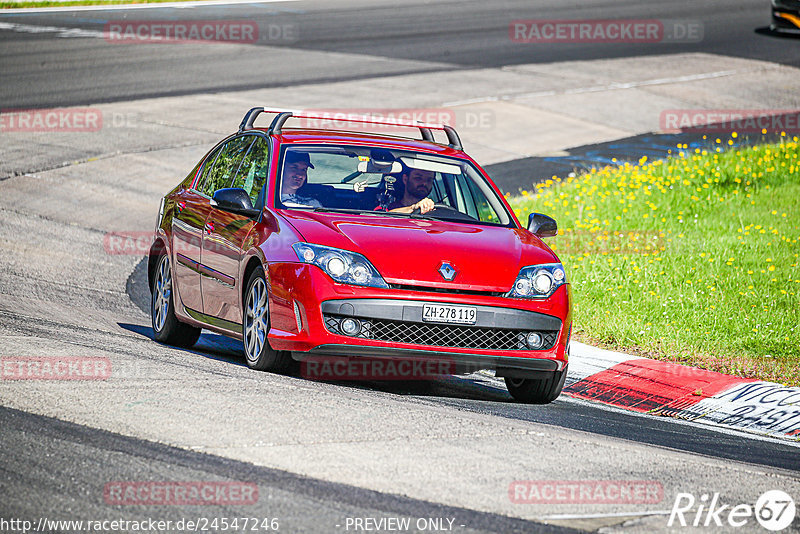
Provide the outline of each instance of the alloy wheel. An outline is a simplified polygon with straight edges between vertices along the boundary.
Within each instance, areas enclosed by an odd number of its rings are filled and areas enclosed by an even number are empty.
[[[153,301],[153,324],[156,331],[162,331],[167,320],[168,312],[171,296],[171,271],[168,258],[165,254],[162,258],[157,271]]]
[[[249,291],[247,297],[245,323],[245,338],[246,356],[249,362],[256,362],[258,359],[265,344],[268,330],[267,321],[267,293],[265,281],[261,278],[256,278]]]

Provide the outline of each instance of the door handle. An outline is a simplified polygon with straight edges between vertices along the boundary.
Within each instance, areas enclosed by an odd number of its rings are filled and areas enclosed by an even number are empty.
[[[208,235],[209,234],[213,233],[214,229],[214,225],[213,222],[206,222],[205,225],[205,231]]]

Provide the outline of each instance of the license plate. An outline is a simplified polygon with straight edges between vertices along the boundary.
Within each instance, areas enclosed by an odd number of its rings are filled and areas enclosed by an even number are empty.
[[[475,324],[477,316],[477,308],[468,306],[438,305],[423,304],[423,313],[422,320],[428,322],[438,322],[462,324]]]

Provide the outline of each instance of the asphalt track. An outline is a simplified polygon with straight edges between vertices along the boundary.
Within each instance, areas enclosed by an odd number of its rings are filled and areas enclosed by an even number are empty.
[[[411,398],[418,402],[451,406],[459,409],[511,419],[557,426],[664,447],[788,470],[800,470],[799,448],[793,445],[772,441],[763,441],[739,434],[717,431],[698,425],[680,424],[662,417],[647,417],[565,398],[542,410],[514,403],[500,379],[473,375],[469,377],[455,377],[430,381],[397,383],[390,382],[360,382],[353,384],[344,383],[337,386],[379,391]],[[128,279],[126,289],[133,303],[145,313],[149,311],[150,295],[147,287],[146,262],[142,259]],[[238,364],[242,362],[240,343],[216,334],[206,333],[203,338],[211,343],[217,356]],[[132,329],[138,334],[152,339],[152,330],[149,326]]]
[[[548,510],[533,512],[503,505],[484,488],[505,489],[512,478],[612,479],[650,476],[664,481],[668,496],[659,507],[669,509],[674,491],[708,489],[746,498],[746,492],[776,487],[791,491],[800,485],[800,456],[795,445],[619,411],[563,398],[544,408],[515,405],[498,380],[485,376],[456,377],[416,384],[311,382],[298,377],[254,373],[244,368],[240,348],[230,340],[206,333],[192,351],[177,350],[153,343],[145,312],[147,297],[142,267],[126,258],[99,258],[93,245],[115,215],[98,192],[111,183],[119,204],[152,215],[148,205],[164,185],[127,186],[124,168],[87,178],[88,193],[79,187],[81,202],[59,196],[56,187],[72,179],[68,174],[2,184],[7,198],[19,198],[17,188],[33,187],[40,202],[3,202],[0,240],[9,251],[2,259],[0,333],[6,355],[108,351],[124,365],[143,361],[145,374],[96,388],[4,384],[0,389],[1,517],[82,518],[220,516],[241,510],[181,508],[113,508],[102,502],[102,485],[110,480],[251,480],[269,497],[245,513],[280,516],[289,532],[337,532],[344,517],[454,517],[466,532],[558,531],[558,526],[544,524]],[[137,12],[135,18],[253,18],[261,24],[297,24],[301,38],[295,42],[241,46],[119,47],[96,38],[65,38],[57,31],[38,33],[0,29],[2,108],[84,105],[163,95],[179,95],[430,72],[444,72],[527,63],[701,51],[798,65],[798,42],[757,32],[769,19],[762,2],[653,4],[606,2],[581,7],[554,2],[466,2],[406,3],[401,11],[386,2],[305,2]],[[706,38],[703,43],[649,46],[577,45],[548,49],[514,46],[507,38],[508,21],[519,18],[596,18],[600,16],[703,20]],[[70,15],[0,15],[0,22],[93,30],[122,15],[111,10]],[[576,517],[549,522],[590,531],[606,526],[630,532],[662,530],[664,520],[637,525],[633,517],[590,518],[595,509],[575,507]],[[267,420],[281,436],[274,453],[260,441],[271,439],[260,423]],[[479,483],[511,464],[497,485]],[[599,149],[587,146],[576,158],[586,161]],[[387,433],[372,444],[367,426]],[[435,466],[428,472],[406,473],[416,465]],[[492,451],[482,439],[497,440]],[[636,140],[625,149],[637,153]],[[386,480],[374,479],[379,467]],[[333,443],[326,455],[317,451]],[[605,155],[616,148],[599,147]]]
[[[732,2],[728,0],[661,2],[643,2],[635,0],[607,0],[582,4],[550,0],[404,2],[400,9],[391,1],[309,0],[294,2],[201,7],[190,9],[109,10],[50,14],[0,14],[0,22],[27,26],[50,27],[56,30],[34,33],[0,29],[0,71],[4,74],[0,92],[0,108],[86,105],[140,98],[299,85],[426,72],[446,72],[524,64],[701,52],[800,66],[800,39],[776,37],[765,32],[769,19],[768,1],[755,0]],[[510,41],[508,24],[517,19],[599,19],[645,19],[699,21],[704,29],[702,42],[629,44],[563,43],[531,46]],[[62,30],[79,29],[101,32],[110,20],[220,20],[250,20],[259,23],[260,39],[255,46],[232,45],[217,47],[202,44],[167,47],[156,45],[126,46],[108,42],[71,37]],[[297,56],[291,52],[302,50],[321,54]]]
[[[542,525],[500,515],[453,507],[308,478],[286,472],[140,440],[36,415],[0,407],[0,444],[4,451],[2,518],[17,517],[36,522],[42,517],[52,520],[70,520],[77,511],[94,521],[135,520],[174,521],[216,517],[277,518],[284,532],[315,532],[344,530],[343,517],[386,517],[409,518],[412,526],[418,518],[450,518],[459,532],[470,533],[493,532],[519,533],[530,532],[566,533],[579,531],[563,527]],[[259,498],[256,506],[219,506],[211,516],[198,505],[161,506],[144,512],[105,504],[103,494],[105,481],[111,472],[117,480],[244,480],[259,485]],[[32,466],[30,451],[35,449],[38,462]]]

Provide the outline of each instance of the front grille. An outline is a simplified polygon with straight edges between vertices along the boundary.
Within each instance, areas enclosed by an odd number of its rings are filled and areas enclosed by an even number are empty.
[[[452,348],[498,350],[530,350],[526,343],[526,337],[532,330],[505,329],[470,326],[410,322],[352,317],[361,323],[361,331],[352,337],[381,341]],[[346,335],[339,326],[344,316],[325,314],[324,318],[327,330],[338,335]],[[536,350],[548,350],[555,345],[558,331],[535,331],[543,337],[543,346]]]

